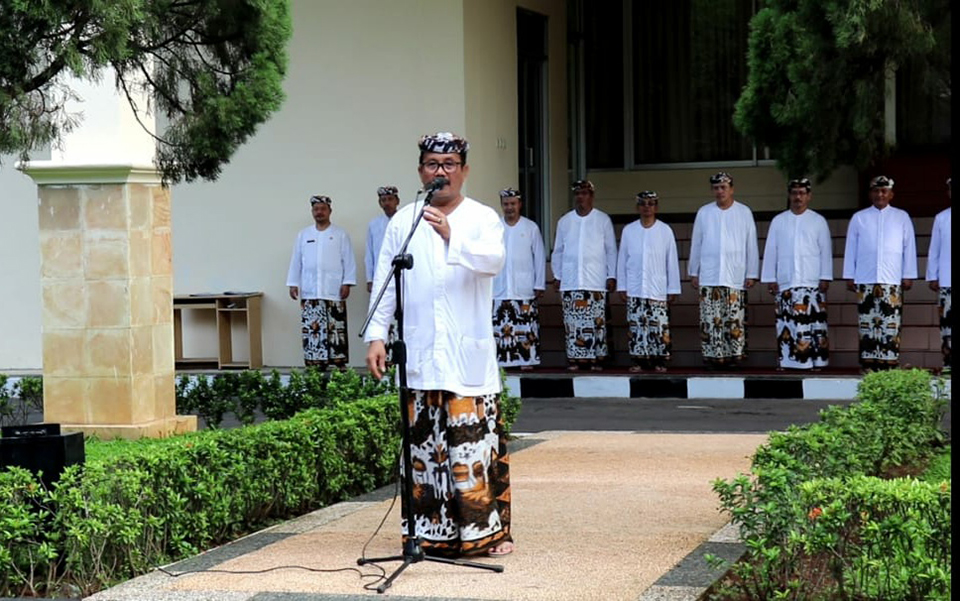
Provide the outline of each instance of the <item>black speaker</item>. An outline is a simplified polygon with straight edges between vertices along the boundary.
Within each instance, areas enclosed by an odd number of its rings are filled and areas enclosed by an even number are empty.
[[[66,466],[85,463],[84,439],[82,432],[61,433],[59,424],[33,424],[17,426],[3,426],[0,430],[0,468],[14,466],[29,470],[35,474],[42,473],[41,480],[47,488],[58,480]]]

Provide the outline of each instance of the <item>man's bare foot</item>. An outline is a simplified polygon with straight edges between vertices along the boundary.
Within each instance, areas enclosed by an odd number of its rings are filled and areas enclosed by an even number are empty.
[[[526,372],[533,371],[534,367],[529,365],[525,365],[520,367],[520,370]]]
[[[657,366],[654,368],[656,372],[663,373],[667,371],[667,368],[664,366]]]
[[[504,541],[492,548],[487,551],[489,556],[503,556],[510,555],[514,550],[514,543],[510,541]]]
[[[638,365],[634,365],[630,367],[628,371],[635,373],[639,373],[643,371],[642,367]]]
[[[575,364],[574,364],[567,367],[567,371],[574,372],[579,371],[579,366]]]
[[[598,372],[599,372],[603,371],[603,367],[599,365],[593,365],[590,367],[591,371]]]

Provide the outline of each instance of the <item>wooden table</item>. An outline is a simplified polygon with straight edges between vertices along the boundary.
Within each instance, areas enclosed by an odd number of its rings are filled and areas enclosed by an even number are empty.
[[[174,320],[175,367],[180,368],[215,363],[219,369],[232,368],[262,368],[261,305],[262,292],[240,292],[236,293],[175,295],[173,303]],[[218,357],[184,357],[182,341],[182,314],[183,310],[209,310],[215,312],[218,336]],[[232,350],[232,336],[231,325],[234,318],[241,318],[245,320],[249,342],[249,361],[234,361]]]

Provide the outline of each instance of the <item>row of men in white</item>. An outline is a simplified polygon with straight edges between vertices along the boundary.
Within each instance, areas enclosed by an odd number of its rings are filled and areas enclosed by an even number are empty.
[[[688,268],[692,284],[700,295],[701,350],[708,367],[729,367],[746,356],[745,293],[759,278],[777,298],[778,367],[817,369],[827,364],[829,354],[825,293],[833,278],[832,245],[826,219],[808,208],[812,185],[806,178],[788,183],[789,209],[774,217],[768,232],[761,270],[755,223],[751,209],[733,199],[733,180],[727,173],[711,176],[711,187],[716,200],[701,207],[695,219]],[[618,249],[610,216],[593,207],[595,188],[588,180],[574,182],[575,207],[559,220],[551,262],[563,303],[566,354],[572,370],[585,366],[596,370],[608,355],[606,319],[607,293],[617,290],[626,304],[630,336],[628,348],[636,371],[649,367],[662,372],[671,352],[668,303],[681,292],[677,245],[671,228],[656,218],[658,199],[654,191],[637,194],[638,219],[624,227]],[[870,181],[871,206],[855,213],[847,230],[842,277],[858,295],[861,365],[865,368],[884,368],[898,365],[902,296],[917,276],[915,237],[909,214],[889,204],[893,197],[893,180],[882,175]],[[520,214],[521,192],[507,187],[500,194],[504,225],[505,265],[495,279],[493,318],[500,365],[527,369],[539,364],[539,300],[545,289],[545,249],[538,225]],[[926,279],[939,292],[944,363],[950,365],[950,208],[936,216],[931,239]],[[399,202],[396,188],[387,186],[377,190],[383,213],[368,226],[365,257],[368,292],[384,231]],[[350,276],[352,257],[341,257],[343,283]],[[351,252],[349,243],[336,245],[339,254]],[[312,298],[319,288],[301,293],[302,298]],[[336,274],[331,273],[329,291],[333,293]]]

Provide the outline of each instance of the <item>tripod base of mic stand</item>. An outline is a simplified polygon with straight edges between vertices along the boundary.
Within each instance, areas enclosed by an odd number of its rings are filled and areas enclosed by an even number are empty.
[[[499,573],[504,572],[504,566],[495,564],[488,564],[458,559],[431,556],[424,554],[418,539],[408,539],[405,543],[402,555],[374,558],[361,558],[357,560],[357,565],[364,565],[372,563],[380,563],[390,561],[402,561],[403,563],[376,589],[378,593],[384,593],[392,584],[395,579],[411,564],[426,561],[488,570]]]

